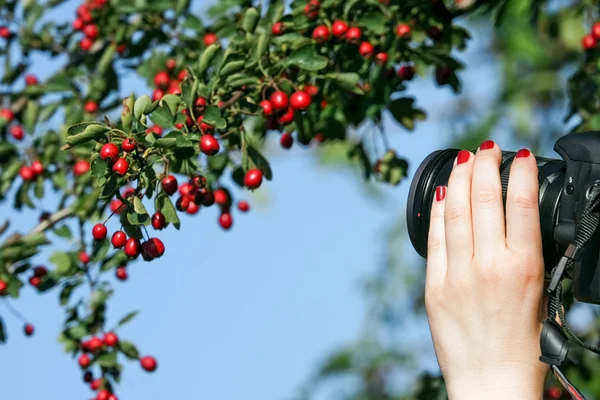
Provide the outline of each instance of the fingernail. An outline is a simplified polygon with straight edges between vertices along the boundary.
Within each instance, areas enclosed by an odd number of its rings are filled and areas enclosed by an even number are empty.
[[[485,150],[492,149],[495,145],[495,143],[491,140],[487,140],[480,145],[479,149],[481,150]]]
[[[438,186],[436,189],[436,201],[441,201],[445,198],[446,192],[446,187],[444,186]]]
[[[525,149],[522,149],[518,151],[516,155],[516,158],[525,158],[529,156],[531,154],[529,150]]]
[[[469,151],[465,150],[460,150],[457,157],[457,164],[461,164],[466,162],[469,160],[470,156],[471,153]]]

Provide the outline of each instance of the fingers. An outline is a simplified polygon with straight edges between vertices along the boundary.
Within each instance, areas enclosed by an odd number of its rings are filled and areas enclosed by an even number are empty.
[[[489,140],[481,144],[475,157],[473,169],[471,205],[473,224],[473,231],[474,253],[476,258],[482,260],[495,260],[499,253],[505,249],[505,221],[500,174],[499,170],[502,156],[500,149],[493,141]]]
[[[436,190],[430,214],[430,223],[428,240],[427,261],[426,286],[426,290],[434,290],[443,280],[446,273],[447,258],[446,257],[446,245],[444,215],[446,191],[446,186],[438,186]]]
[[[452,269],[466,269],[472,259],[473,253],[473,239],[471,209],[471,183],[474,157],[471,152],[462,149],[458,154],[454,167],[450,175],[447,189],[445,209],[445,222],[446,248],[449,268],[448,269],[448,274],[460,273],[460,271],[452,271]]]
[[[527,150],[523,149],[518,152],[511,166],[507,191],[506,208],[506,247],[517,256],[539,255],[542,251],[542,243],[540,231],[540,225],[538,199],[539,190],[538,173],[535,157]]]

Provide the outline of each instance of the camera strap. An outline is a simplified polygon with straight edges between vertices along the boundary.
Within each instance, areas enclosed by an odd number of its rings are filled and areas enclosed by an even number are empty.
[[[549,295],[548,302],[548,319],[544,320],[540,342],[541,352],[540,360],[550,365],[555,376],[572,398],[578,400],[585,400],[584,396],[569,381],[559,367],[567,364],[568,348],[568,340],[570,339],[580,346],[596,354],[600,354],[600,348],[586,344],[576,336],[567,324],[562,304],[562,280],[566,271],[572,271],[575,263],[581,258],[582,250],[598,227],[600,220],[600,181],[596,181],[590,189],[589,194],[590,199],[581,216],[573,243],[569,245],[565,253],[551,273],[551,281],[547,289]],[[555,321],[558,314],[560,325]]]

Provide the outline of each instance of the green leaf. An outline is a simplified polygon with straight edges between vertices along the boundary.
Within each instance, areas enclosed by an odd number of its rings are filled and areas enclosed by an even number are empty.
[[[165,192],[160,192],[156,199],[156,205],[157,211],[161,211],[165,217],[166,222],[173,224],[174,227],[179,230],[180,228],[180,220],[178,216],[177,211],[170,198],[166,194]]]
[[[71,239],[72,237],[72,233],[69,227],[66,224],[59,227],[54,227],[53,232],[58,236],[67,239]]]
[[[117,363],[117,352],[111,352],[107,353],[104,353],[97,357],[96,360],[100,367],[107,368],[112,368],[116,367]]]
[[[311,44],[299,48],[293,51],[286,59],[286,66],[295,66],[306,71],[317,72],[327,67],[329,60],[325,57],[318,54],[315,46]]]
[[[188,106],[192,106],[193,105],[195,100],[194,85],[192,82],[192,80],[188,78],[181,83],[182,98],[184,101]]]
[[[236,60],[238,61],[233,61],[229,62],[222,67],[219,73],[219,77],[225,78],[231,75],[244,69],[246,62],[245,60]]]
[[[4,322],[3,318],[0,315],[0,343],[4,344],[7,340],[7,337]]]
[[[108,131],[108,129],[105,125],[94,121],[95,122],[85,122],[73,125],[72,126],[68,128],[67,133],[69,136],[78,134],[86,130],[87,127],[93,125],[98,125],[103,126],[107,129],[105,130]]]
[[[385,34],[389,32],[388,21],[389,23],[389,18],[382,13],[378,12],[370,12],[361,16],[358,21],[360,26],[362,26],[366,28],[377,35],[381,35]]]
[[[62,105],[62,101],[56,101],[50,103],[43,107],[43,108],[40,113],[39,119],[42,123],[50,119]]]
[[[214,43],[206,48],[199,58],[198,71],[198,76],[202,77],[205,73],[209,67],[215,57],[217,53],[220,49],[220,45],[218,43]]]
[[[138,120],[143,116],[141,115],[145,115],[145,110],[150,107],[151,104],[152,106],[152,101],[150,97],[146,95],[143,95],[136,100],[134,104],[134,117]]]
[[[154,146],[155,147],[167,149],[173,149],[177,147],[177,139],[175,138],[170,138],[164,137],[166,138],[162,138],[156,139],[153,144]]]
[[[59,296],[60,305],[63,306],[67,305],[70,297],[74,289],[80,285],[82,281],[78,281],[74,283],[66,283],[64,284]]]
[[[37,101],[29,100],[25,109],[23,117],[23,123],[25,130],[31,134],[35,133],[34,132],[40,112],[40,105]]]
[[[246,149],[247,155],[249,159],[255,167],[262,171],[264,176],[268,180],[272,180],[272,171],[269,163],[267,159],[257,150],[253,146],[248,145]],[[249,169],[245,169],[246,172]]]
[[[112,294],[112,291],[105,291],[104,289],[98,288],[94,290],[95,291],[91,294],[90,301],[90,308],[95,309],[102,305],[106,304],[105,303]]]
[[[68,253],[56,251],[50,256],[49,260],[52,264],[56,266],[55,273],[61,276],[69,276],[76,267],[71,256]]]
[[[272,38],[273,41],[276,45],[281,47],[284,43],[292,48],[297,48],[308,45],[313,43],[311,39],[299,33],[295,32],[288,33],[284,33],[283,35]]]
[[[88,330],[86,326],[82,325],[77,325],[68,329],[67,329],[65,333],[67,337],[71,339],[78,340],[88,335]]]
[[[413,108],[414,100],[413,98],[404,97],[393,100],[388,106],[388,109],[397,121],[407,129],[411,131],[414,130],[415,120],[424,120],[426,116],[425,112],[419,109]]]
[[[134,210],[139,214],[147,214],[147,211],[144,206],[140,198],[136,197],[133,198],[133,202]]]
[[[342,89],[351,90],[355,88],[358,83],[360,79],[360,75],[356,73],[332,73],[326,75],[326,79],[327,78],[336,82]]]
[[[117,45],[116,43],[112,43],[111,45],[106,48],[101,58],[97,63],[97,70],[100,75],[104,75],[108,69],[111,65],[114,55],[116,51]]]
[[[119,341],[118,347],[119,351],[123,354],[128,358],[132,360],[138,360],[140,356],[139,352],[134,344],[128,341]]]
[[[162,106],[166,105],[168,108],[172,116],[176,115],[180,104],[181,104],[181,99],[178,95],[170,94],[166,94],[160,101],[160,105]]]
[[[125,265],[129,260],[123,251],[116,251],[113,255],[103,261],[100,267],[100,271],[104,272],[117,267]]]
[[[134,319],[139,313],[139,311],[135,310],[137,311],[133,311],[127,314],[118,321],[117,326],[120,327],[126,324]]]
[[[222,118],[220,110],[218,106],[211,105],[206,108],[204,113],[204,117],[203,121],[209,125],[217,127],[219,129],[226,129],[227,125],[226,121]]]

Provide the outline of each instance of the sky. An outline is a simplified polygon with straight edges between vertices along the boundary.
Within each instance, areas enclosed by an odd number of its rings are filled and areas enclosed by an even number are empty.
[[[129,282],[115,284],[116,293],[109,303],[109,325],[131,310],[142,310],[137,318],[118,332],[121,338],[134,341],[143,354],[155,355],[159,366],[155,374],[146,374],[135,362],[125,361],[124,383],[115,390],[121,400],[134,399],[156,400],[170,398],[237,400],[275,400],[292,398],[329,352],[356,339],[361,331],[366,304],[360,288],[361,279],[372,275],[381,261],[383,236],[386,228],[403,217],[410,179],[396,188],[385,187],[386,200],[382,205],[367,195],[355,174],[346,169],[319,167],[310,150],[295,147],[291,152],[273,154],[274,181],[263,183],[261,191],[268,196],[268,201],[256,201],[248,194],[252,209],[247,215],[236,214],[232,231],[224,232],[217,226],[217,209],[203,209],[197,217],[183,217],[181,232],[170,228],[159,233],[166,246],[165,256],[151,263],[138,262],[131,265]],[[8,326],[9,344],[0,348],[0,379],[2,398],[20,400],[44,398],[90,399],[94,395],[81,380],[81,373],[76,361],[65,355],[56,339],[63,320],[56,291],[40,296],[27,287],[14,305],[36,325],[36,333],[31,339],[23,336],[21,323],[0,306],[0,311]],[[410,134],[388,119],[386,126],[392,145],[409,160],[411,176],[422,159],[431,152],[447,146],[449,127],[444,120],[444,109],[456,101],[449,88],[436,89],[430,77],[424,82],[415,81],[410,92],[418,94],[418,104],[433,117]],[[466,92],[484,97],[495,90],[494,67],[480,64],[465,81]],[[13,225],[25,231],[36,224],[37,215],[24,212],[15,215]],[[406,334],[428,348],[431,343],[423,325],[410,328]],[[139,80],[127,79],[122,92],[147,92]],[[75,1],[57,11],[63,19],[74,15]],[[30,70],[42,78],[51,70],[47,65],[38,63]],[[0,216],[13,213],[8,202],[0,205]],[[201,0],[194,3],[194,11],[199,12],[210,4]],[[495,138],[502,147],[502,138]]]

